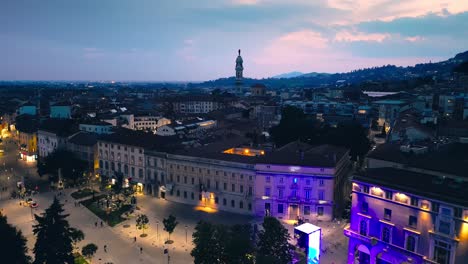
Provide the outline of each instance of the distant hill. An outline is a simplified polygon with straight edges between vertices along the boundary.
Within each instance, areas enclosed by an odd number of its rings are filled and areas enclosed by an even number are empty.
[[[287,78],[291,78],[298,77],[302,75],[304,75],[304,73],[296,71],[292,71],[294,72],[280,74],[278,75],[277,75],[270,77],[276,79]]]
[[[338,80],[340,84],[355,84],[379,82],[393,82],[414,80],[419,79],[436,78],[440,80],[447,79],[451,77],[455,67],[463,63],[468,61],[468,51],[457,54],[454,57],[444,61],[423,63],[412,66],[405,67],[390,65],[355,70],[345,73],[335,73],[331,74],[319,73],[311,73],[305,74],[295,77],[290,77],[276,78],[280,75],[271,78],[261,79],[252,79],[248,78],[244,79],[244,85],[248,86],[259,82],[264,84],[271,88],[308,87],[312,88],[332,85],[336,85]],[[231,86],[235,84],[235,77],[229,77],[200,83],[191,85],[198,87],[210,87]]]

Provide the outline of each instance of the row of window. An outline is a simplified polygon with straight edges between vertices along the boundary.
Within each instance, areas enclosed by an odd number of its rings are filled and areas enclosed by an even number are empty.
[[[415,216],[410,215],[408,219],[408,226],[413,228],[417,228],[418,218]],[[389,221],[393,220],[392,219],[392,210],[387,208],[384,208],[383,219]],[[365,214],[369,213],[368,212],[368,203],[366,202],[362,202],[361,205],[361,209],[360,211]]]
[[[266,176],[265,178],[265,182],[267,183],[271,183],[271,176]],[[319,179],[319,186],[324,186],[325,179]],[[292,178],[292,182],[293,184],[297,184],[299,180],[299,178]],[[284,183],[284,177],[278,177],[278,183]],[[311,185],[311,179],[305,179],[305,184],[307,185]]]
[[[211,188],[211,180],[209,179],[206,180],[206,185],[202,183],[202,182],[201,178],[198,178],[198,182],[196,184],[195,178],[191,176],[191,184],[194,185],[202,185],[202,186],[207,188]],[[242,184],[238,186],[239,188],[237,189],[237,185],[233,183],[230,187],[231,187],[229,191],[234,192],[244,193],[244,185],[242,185]],[[215,181],[214,183],[214,187],[217,191],[218,190],[220,189],[219,185],[219,181]],[[223,189],[224,191],[228,191],[228,183],[224,182],[223,183]],[[251,195],[253,194],[253,187],[249,185],[248,190],[248,194]],[[183,178],[183,182],[184,184],[188,184],[188,178],[189,177],[185,176]],[[177,175],[176,179],[178,184],[181,182],[180,175]],[[171,178],[172,180],[172,176],[171,174]]]
[[[183,170],[186,171],[189,169],[190,169],[192,173],[193,171],[194,173],[197,168],[196,167],[184,166],[183,165]],[[236,177],[236,173],[232,172],[233,173],[230,173],[224,171],[222,174],[223,175],[226,177],[230,174],[232,178],[234,178]],[[182,166],[170,164],[169,167],[170,169],[174,169],[174,167],[178,170],[180,170]],[[210,169],[206,169],[206,174],[210,175],[211,174],[211,170]],[[216,170],[215,173],[216,176],[219,176],[220,173],[221,175],[221,171]],[[244,178],[244,174],[239,174],[239,178],[242,179]],[[249,180],[253,180],[253,176],[251,175],[249,175]],[[202,173],[202,168],[198,168],[198,172],[201,173]]]
[[[389,190],[383,190],[377,187],[370,187],[367,185],[362,185],[362,189],[358,184],[353,184],[353,190],[356,191],[361,192],[401,203],[421,208],[425,210],[431,210],[432,212],[439,213],[449,216],[453,216],[458,218],[462,218],[463,213],[463,209],[458,207],[453,207],[453,213],[451,209],[444,207],[440,211],[440,203],[433,201],[419,200],[419,198],[412,196],[408,196],[404,194],[400,193],[395,193]]]
[[[311,215],[311,206],[303,206],[303,215],[307,215],[305,216]],[[284,214],[284,204],[278,204],[277,213],[280,214]],[[322,216],[324,213],[324,207],[319,206],[316,210],[317,210],[316,213],[318,216]],[[266,207],[267,209],[267,206]]]
[[[418,236],[415,234],[407,232],[405,232],[405,237],[404,248],[409,251],[414,252],[416,252],[417,248],[417,244]],[[395,227],[385,224],[386,223],[381,223],[380,228],[380,238],[383,242],[391,244],[392,242],[392,236],[393,228]],[[369,219],[362,219],[359,223],[359,234],[363,236],[369,236]]]
[[[116,171],[120,173],[124,172],[124,175],[128,175],[129,173],[129,166],[126,164],[124,164],[123,168],[123,172],[121,163],[118,163],[110,162],[110,167],[108,161],[99,160],[99,164],[100,168],[105,168],[103,169],[109,170]],[[131,176],[134,177],[135,177],[135,167],[130,167]],[[143,177],[143,169],[139,168],[141,169],[138,169],[138,177]]]
[[[107,149],[108,145],[109,144],[105,143],[99,142],[99,146],[102,147],[104,145]],[[143,149],[138,149],[138,153],[142,154],[143,153]],[[120,145],[116,145],[117,150],[120,150],[121,148],[121,146]],[[130,151],[133,153],[134,151],[134,147],[130,147]],[[110,148],[113,149],[114,149],[114,144],[110,144]],[[124,151],[127,151],[127,146],[125,146],[123,147]]]
[[[238,208],[240,209],[244,209],[244,203],[243,201],[239,201],[238,204]],[[230,206],[233,208],[236,208],[236,202],[235,200],[231,200],[230,202]],[[227,206],[228,202],[229,201],[225,198],[222,199],[222,204],[223,206]],[[187,191],[183,191],[183,197],[184,199],[188,199],[188,193]],[[250,211],[252,210],[252,204],[250,203],[248,203],[246,209]],[[195,199],[195,195],[194,192],[191,192],[190,195],[190,199],[193,200]],[[181,192],[180,190],[176,190],[176,196],[179,197],[181,196]],[[214,199],[215,204],[219,204],[219,199],[220,198],[216,197]],[[199,194],[198,197],[199,201],[202,201],[202,194]]]
[[[303,189],[303,198],[306,200],[310,200],[311,198],[312,189],[308,188],[304,188],[306,189]],[[298,190],[299,189],[294,189],[294,188],[290,190],[290,195],[288,198],[296,199],[300,198]],[[278,188],[277,193],[278,194],[277,199],[281,199],[285,198],[284,194],[285,192],[285,188]],[[323,190],[318,190],[317,196],[319,201],[320,200],[325,200],[325,191]],[[271,195],[271,187],[265,187],[264,197],[265,196],[270,197]]]

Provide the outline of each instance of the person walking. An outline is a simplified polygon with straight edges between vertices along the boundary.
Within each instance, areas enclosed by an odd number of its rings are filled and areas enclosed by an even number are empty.
[[[143,249],[144,248],[140,247],[140,254],[142,254]]]
[[[104,222],[100,221],[100,226],[103,227],[103,223]]]
[[[104,252],[108,253],[107,252],[107,245],[104,245]]]
[[[95,227],[97,227],[98,223],[96,221],[95,223]]]
[[[137,238],[135,235],[134,240],[135,243],[137,239]]]

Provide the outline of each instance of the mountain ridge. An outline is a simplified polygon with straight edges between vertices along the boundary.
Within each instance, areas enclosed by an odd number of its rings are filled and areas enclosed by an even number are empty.
[[[244,78],[243,82],[244,86],[249,86],[254,84],[260,82],[272,88],[305,87],[316,87],[336,85],[339,80],[341,85],[348,84],[356,84],[366,82],[377,82],[406,81],[414,79],[423,79],[428,77],[440,79],[446,79],[450,78],[455,67],[463,63],[468,61],[468,51],[458,53],[453,57],[443,61],[422,63],[407,67],[391,65],[390,64],[381,66],[354,70],[349,72],[324,74],[322,73],[307,73],[296,77],[286,78],[272,78],[274,77],[260,79],[248,78]],[[229,77],[193,84],[193,86],[210,86],[214,87],[225,86],[233,86],[235,82],[235,77]]]

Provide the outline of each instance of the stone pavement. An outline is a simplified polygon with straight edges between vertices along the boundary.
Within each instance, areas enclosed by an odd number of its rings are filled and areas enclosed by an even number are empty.
[[[189,251],[193,248],[191,239],[196,223],[200,220],[210,221],[214,223],[230,224],[255,223],[261,224],[261,219],[255,219],[251,217],[223,212],[208,213],[195,210],[195,206],[175,203],[147,196],[138,196],[138,208],[136,214],[141,213],[146,214],[150,220],[149,227],[145,232],[149,236],[142,238],[138,236],[143,232],[136,229],[134,217],[112,228],[104,224],[104,227],[100,227],[100,219],[83,206],[78,207],[74,206],[74,199],[68,195],[75,190],[64,190],[64,195],[60,198],[66,210],[70,215],[68,219],[71,226],[81,229],[85,234],[85,240],[77,244],[80,248],[88,243],[95,243],[99,248],[93,260],[93,264],[102,264],[110,262],[114,264],[145,263],[164,263],[181,264],[194,263]],[[347,251],[347,240],[343,233],[343,224],[320,222],[317,224],[322,227],[324,240],[322,250],[326,249],[322,255],[321,263],[330,264],[346,263]],[[32,230],[31,208],[25,207],[19,207],[19,200],[2,200],[0,206],[9,217],[9,222],[14,224],[21,229],[28,240],[28,247],[31,255],[35,239]],[[170,214],[176,216],[179,223],[171,237],[174,243],[166,246],[164,242],[167,237],[167,232],[163,231],[162,219]],[[55,193],[49,192],[38,194],[33,198],[41,205],[37,209],[33,209],[37,215],[49,206]],[[168,256],[163,254],[164,248],[168,248],[170,259],[168,263]],[[293,225],[285,224],[292,236]],[[107,253],[102,249],[107,244]],[[97,221],[99,227],[94,227]],[[339,247],[333,246],[339,242]],[[133,242],[136,235],[137,241]],[[142,246],[143,251],[139,253]]]

